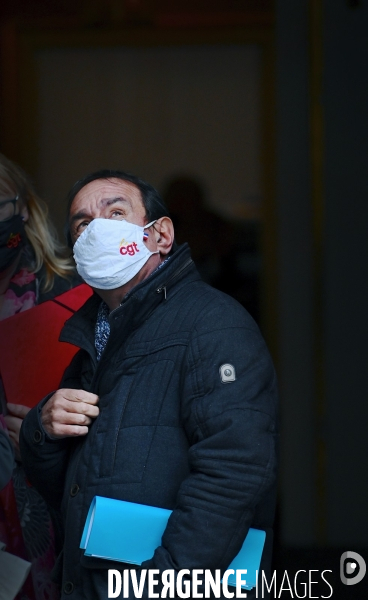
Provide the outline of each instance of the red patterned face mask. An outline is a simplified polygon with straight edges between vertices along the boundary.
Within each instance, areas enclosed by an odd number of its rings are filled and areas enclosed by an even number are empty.
[[[0,223],[0,273],[3,271],[16,259],[24,245],[26,236],[24,228],[24,224],[21,215],[15,215],[10,219]]]

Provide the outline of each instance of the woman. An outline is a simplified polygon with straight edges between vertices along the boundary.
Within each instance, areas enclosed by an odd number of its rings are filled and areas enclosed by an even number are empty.
[[[72,263],[65,255],[63,246],[58,242],[54,228],[49,218],[46,204],[37,196],[29,179],[22,170],[0,153],[0,321],[29,309],[68,290],[79,282]],[[16,459],[12,480],[0,494],[0,540],[7,544],[8,550],[32,562],[31,576],[22,591],[22,600],[51,600],[58,597],[58,592],[51,581],[50,574],[55,558],[55,536],[48,509],[39,494],[27,484],[20,462],[19,447],[19,432],[22,420],[29,410],[26,406],[7,404],[0,378],[0,391],[1,413],[6,416],[0,420],[0,428],[5,426],[13,443]]]

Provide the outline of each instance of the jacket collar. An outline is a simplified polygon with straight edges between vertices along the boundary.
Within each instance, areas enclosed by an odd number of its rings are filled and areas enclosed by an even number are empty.
[[[116,328],[124,332],[124,338],[146,320],[149,316],[162,302],[169,301],[174,294],[190,281],[200,279],[199,275],[191,258],[188,244],[183,244],[178,249],[163,266],[155,271],[146,279],[130,290],[123,300],[120,306],[110,312],[111,339]],[[94,344],[96,319],[101,299],[95,292],[86,302],[65,324],[59,337],[60,341],[68,342],[86,350],[95,359],[95,349]]]

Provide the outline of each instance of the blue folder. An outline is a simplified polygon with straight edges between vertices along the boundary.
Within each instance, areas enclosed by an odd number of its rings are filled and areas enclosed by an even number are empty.
[[[161,545],[161,538],[172,510],[165,509],[118,500],[97,496],[92,501],[87,517],[80,545],[86,556],[95,557],[139,565],[152,557],[156,548]],[[240,551],[227,568],[235,570],[234,575],[229,575],[228,584],[236,586],[236,569],[247,569],[247,574],[241,577],[247,581],[242,587],[249,590],[256,586],[256,579],[259,568],[265,540],[265,531],[250,528]]]

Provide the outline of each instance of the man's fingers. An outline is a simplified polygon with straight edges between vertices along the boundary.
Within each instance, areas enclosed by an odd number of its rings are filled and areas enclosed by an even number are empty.
[[[99,409],[96,405],[99,399],[97,395],[82,390],[62,389],[56,392],[44,405],[41,412],[41,418],[42,424],[46,432],[50,435],[57,438],[80,436],[88,434],[88,426],[92,423],[92,419],[96,418],[99,413]]]
[[[86,426],[90,425],[92,421],[90,417],[84,414],[74,412],[74,413],[61,410],[55,410],[52,415],[52,422],[55,426],[55,423],[71,425]]]
[[[72,437],[83,436],[87,435],[89,430],[87,426],[83,426],[67,424],[54,423],[54,424],[50,432],[52,436],[57,438]]]
[[[68,400],[64,400],[63,407],[66,412],[83,414],[93,418],[97,417],[99,413],[99,409],[97,406],[83,402],[75,402]]]
[[[83,390],[65,389],[60,389],[57,393],[61,395],[68,400],[75,402],[82,402],[93,405],[97,404],[100,398],[95,394]]]
[[[9,412],[13,415],[22,419],[24,419],[30,410],[30,408],[26,406],[22,405],[18,405],[13,403],[7,403],[7,408]]]

